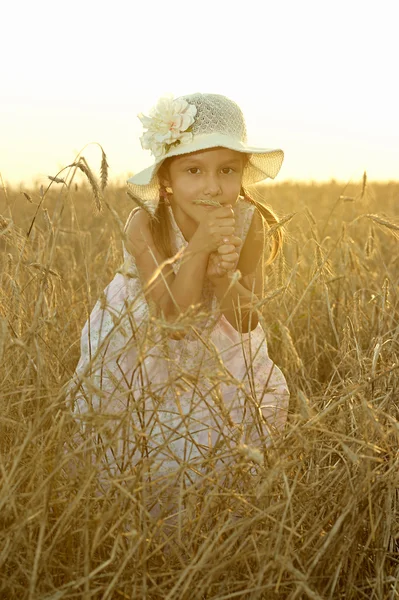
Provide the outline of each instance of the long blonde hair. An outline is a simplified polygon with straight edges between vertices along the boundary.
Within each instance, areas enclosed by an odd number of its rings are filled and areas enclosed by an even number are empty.
[[[264,233],[267,234],[267,230],[278,224],[279,220],[277,216],[270,207],[256,200],[242,187],[240,194],[245,200],[255,206],[262,218],[263,225],[265,230]],[[270,237],[271,248],[270,253],[264,265],[270,265],[276,258],[282,248],[284,240],[284,235],[282,227],[278,227],[273,232]]]
[[[160,186],[159,202],[155,212],[150,222],[150,229],[157,249],[167,258],[172,257],[176,251],[172,244],[171,233],[172,226],[166,202]],[[242,185],[240,193],[244,200],[255,206],[262,218],[263,224],[266,230],[279,223],[278,217],[270,207],[263,204],[254,199]],[[273,262],[282,248],[284,237],[282,228],[276,228],[271,235],[271,247],[270,254],[265,263],[267,265]],[[158,178],[167,168],[167,162],[174,159],[170,158],[165,160],[161,166],[158,173]],[[244,155],[244,167],[251,156],[248,155]]]

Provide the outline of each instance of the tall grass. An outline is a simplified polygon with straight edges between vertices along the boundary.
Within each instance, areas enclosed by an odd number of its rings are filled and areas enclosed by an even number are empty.
[[[140,598],[156,599],[305,598],[398,598],[399,588],[397,485],[398,480],[399,322],[399,267],[397,207],[399,184],[367,184],[367,180],[344,187],[335,182],[323,185],[287,183],[266,186],[264,196],[281,216],[293,212],[284,253],[267,274],[264,316],[268,325],[270,354],[285,373],[292,394],[289,421],[284,435],[262,454],[242,447],[225,469],[211,470],[188,492],[183,488],[176,491],[181,510],[171,515],[167,507],[154,515],[150,508],[156,494],[146,477],[146,465],[126,472],[126,477],[111,475],[99,494],[99,482],[104,476],[100,462],[93,462],[89,444],[77,437],[78,427],[67,406],[62,386],[71,378],[78,359],[81,329],[94,304],[121,263],[120,227],[133,205],[123,189],[107,185],[107,169],[103,163],[100,186],[84,161],[81,174],[93,179],[91,188],[77,179],[49,181],[50,188],[3,189],[0,204],[1,283],[0,294],[0,539],[0,597],[5,599]],[[92,194],[98,207],[104,206],[102,213],[93,209]]]

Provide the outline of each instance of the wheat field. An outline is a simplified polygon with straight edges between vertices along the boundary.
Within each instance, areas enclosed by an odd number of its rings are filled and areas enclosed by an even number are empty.
[[[122,262],[121,227],[133,205],[124,188],[107,183],[105,164],[98,180],[84,161],[65,180],[51,180],[24,190],[4,186],[0,192],[1,295],[0,300],[0,596],[1,600],[121,599],[125,598],[210,600],[247,599],[399,599],[398,441],[399,369],[399,260],[398,183],[369,183],[366,177],[346,186],[333,181],[325,184],[269,183],[260,193],[282,218],[287,215],[285,250],[267,272],[264,317],[267,323],[270,353],[287,378],[292,395],[288,425],[274,446],[241,453],[225,470],[211,472],[189,497],[180,491],[184,512],[171,519],[166,512],[154,516],[148,509],[150,491],[139,467],[128,477],[113,477],[102,493],[98,493],[99,464],[92,461],[86,446],[76,442],[77,425],[70,413],[63,387],[72,375],[78,359],[81,329],[96,301]]]

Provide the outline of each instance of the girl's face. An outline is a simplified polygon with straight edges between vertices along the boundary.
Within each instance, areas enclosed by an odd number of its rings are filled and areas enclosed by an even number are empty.
[[[172,187],[172,194],[169,196],[176,220],[188,240],[192,236],[199,224],[209,210],[213,208],[205,205],[197,204],[193,201],[212,199],[223,205],[230,204],[234,206],[240,193],[242,176],[244,167],[244,157],[241,153],[228,149],[219,147],[196,152],[181,156],[175,157],[170,161],[164,177],[160,178],[163,185]]]

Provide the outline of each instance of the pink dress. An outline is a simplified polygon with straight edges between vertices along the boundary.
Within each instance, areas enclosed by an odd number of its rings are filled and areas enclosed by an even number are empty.
[[[86,433],[89,426],[101,443],[103,455],[111,469],[117,472],[144,460],[150,465],[153,472],[161,475],[180,468],[183,463],[192,477],[199,473],[210,456],[226,462],[239,449],[246,451],[249,447],[262,448],[281,432],[286,422],[289,396],[287,384],[282,372],[269,358],[265,333],[260,323],[249,333],[239,334],[218,311],[217,300],[208,281],[204,287],[203,298],[207,311],[198,319],[184,338],[178,340],[164,334],[161,322],[153,317],[144,296],[134,259],[124,247],[124,263],[95,306],[81,336],[81,356],[68,391],[74,401],[74,415]],[[255,208],[241,199],[234,208],[236,215],[236,233],[244,242]],[[169,208],[175,245],[178,250],[188,245]],[[181,255],[173,264],[174,273],[178,271]],[[129,218],[133,218],[138,209],[133,210]]]

